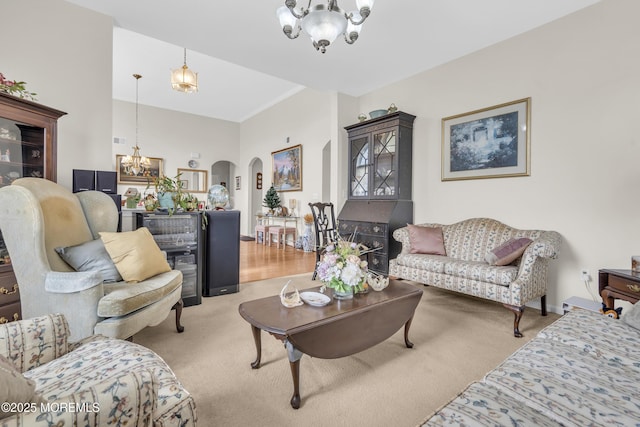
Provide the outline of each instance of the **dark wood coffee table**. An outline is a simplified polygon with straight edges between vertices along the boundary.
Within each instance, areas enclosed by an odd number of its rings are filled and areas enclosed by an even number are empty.
[[[419,287],[396,280],[390,280],[389,286],[381,292],[371,291],[367,294],[355,296],[352,300],[339,301],[333,300],[328,306],[318,307],[305,304],[294,308],[287,308],[282,305],[278,295],[241,303],[239,307],[239,313],[251,326],[257,352],[256,360],[250,364],[253,369],[259,369],[261,360],[261,331],[264,330],[285,343],[291,368],[294,390],[290,403],[295,410],[300,407],[299,380],[299,365],[302,354],[325,359],[333,359],[355,354],[386,340],[404,325],[404,335],[405,345],[409,348],[414,347],[407,337],[412,319],[423,292]],[[317,287],[305,291],[319,291]]]

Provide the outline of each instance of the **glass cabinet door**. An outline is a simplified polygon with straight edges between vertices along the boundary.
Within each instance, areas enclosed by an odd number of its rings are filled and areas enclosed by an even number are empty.
[[[369,177],[370,173],[369,144],[369,139],[366,135],[351,141],[351,169],[350,183],[351,195],[355,197],[369,197]]]
[[[0,187],[9,185],[15,180],[22,177],[34,177],[41,178],[45,177],[45,145],[46,129],[41,127],[34,126],[7,119],[0,118]]]
[[[391,197],[396,195],[396,177],[397,173],[395,160],[397,143],[396,136],[396,130],[392,129],[379,133],[374,134],[373,139],[373,179],[372,196],[376,197],[385,196]]]

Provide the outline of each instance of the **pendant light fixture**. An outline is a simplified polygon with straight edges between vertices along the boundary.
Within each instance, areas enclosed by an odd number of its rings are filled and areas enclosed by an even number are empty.
[[[186,61],[186,48],[184,48],[184,63],[182,67],[177,69],[172,70],[171,75],[171,80],[172,88],[177,91],[187,93],[198,92],[198,73],[194,72],[188,68]]]
[[[138,84],[139,80],[142,76],[139,74],[133,74],[133,76],[136,80],[136,93],[135,116],[135,140],[136,144],[133,148],[133,155],[128,155],[122,158],[121,163],[126,173],[131,176],[137,176],[144,175],[145,170],[151,167],[151,163],[148,158],[140,155],[140,149],[138,143],[138,118],[139,114],[138,112],[139,108],[138,99]]]

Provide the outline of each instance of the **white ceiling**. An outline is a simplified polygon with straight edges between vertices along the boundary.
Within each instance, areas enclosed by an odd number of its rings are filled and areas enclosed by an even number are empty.
[[[378,0],[363,27],[359,40],[352,46],[339,39],[322,54],[314,49],[309,38],[304,33],[296,40],[288,40],[279,26],[275,11],[285,0],[222,1],[202,0],[66,0],[72,3],[112,16],[114,20],[113,71],[113,98],[135,103],[135,72],[144,75],[139,84],[139,103],[231,121],[240,122],[304,88],[335,91],[354,96],[359,96],[519,34],[598,2],[600,0]],[[183,65],[183,47],[187,48],[187,66],[199,74],[199,93],[187,94],[172,91],[170,85],[170,70]],[[346,10],[355,9],[355,0],[340,0],[340,6]]]

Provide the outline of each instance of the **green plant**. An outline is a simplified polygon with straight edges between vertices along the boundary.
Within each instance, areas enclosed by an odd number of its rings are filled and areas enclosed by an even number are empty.
[[[281,201],[276,190],[275,189],[273,185],[271,185],[271,186],[267,191],[265,197],[263,201],[263,205],[264,207],[268,207],[269,209],[273,209],[277,208],[281,206]]]
[[[183,199],[185,194],[183,191],[183,183],[180,179],[181,173],[172,178],[165,175],[163,175],[152,179],[148,181],[147,190],[153,185],[155,192],[159,199],[163,195],[170,192],[175,208],[173,209],[169,209],[169,213],[172,214],[174,210],[179,207],[183,207]]]
[[[2,73],[0,73],[0,92],[4,92],[9,94],[15,96],[25,99],[36,100],[35,96],[38,94],[30,92],[26,89],[26,82],[22,81],[10,80],[6,79]]]

